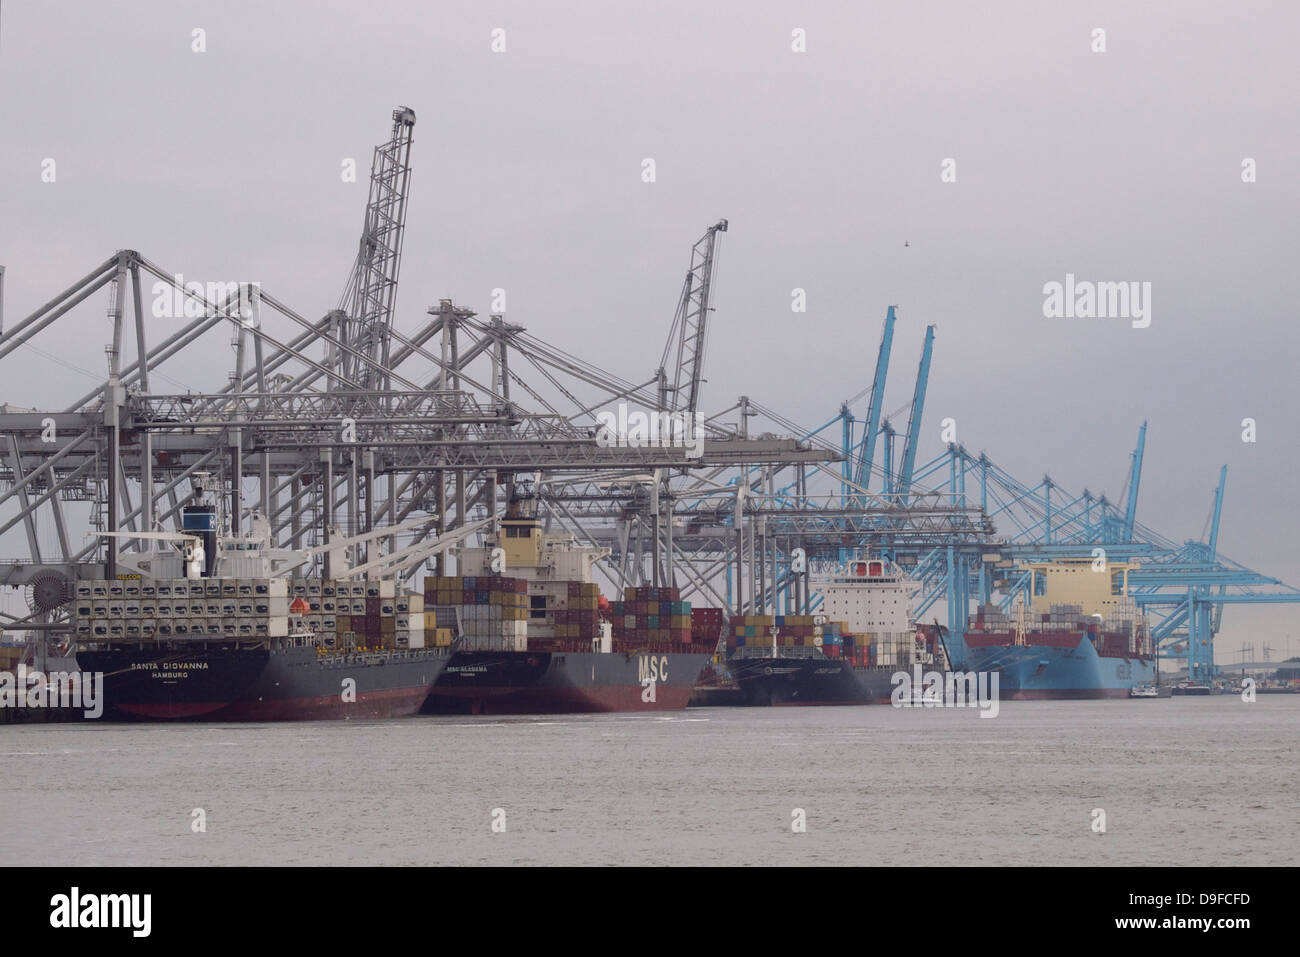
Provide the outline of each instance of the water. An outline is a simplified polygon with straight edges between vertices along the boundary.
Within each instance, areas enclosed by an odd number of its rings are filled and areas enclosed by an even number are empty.
[[[663,715],[605,715],[534,718],[415,718],[384,722],[324,722],[269,725],[32,725],[0,727],[0,812],[6,824],[0,863],[74,865],[605,864],[875,865],[1010,864],[1143,865],[1293,864],[1300,844],[1300,800],[1296,788],[1300,696],[1279,695],[1247,704],[1229,697],[1093,702],[1005,702],[995,719],[981,719],[975,710],[900,710],[876,707],[693,710]],[[206,810],[206,834],[190,830],[195,807]],[[791,833],[794,808],[806,812],[807,833]],[[1093,808],[1106,811],[1106,834],[1092,832]],[[496,808],[504,810],[505,833],[491,831]]]

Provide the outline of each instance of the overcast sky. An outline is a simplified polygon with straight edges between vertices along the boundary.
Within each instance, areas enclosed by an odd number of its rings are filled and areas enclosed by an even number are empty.
[[[1067,488],[1119,496],[1140,422],[1150,420],[1139,519],[1177,541],[1202,536],[1220,464],[1230,466],[1219,547],[1240,563],[1298,585],[1296,326],[1300,149],[1296,7],[1287,3],[1067,4],[660,2],[615,11],[600,3],[138,2],[127,4],[4,1],[0,14],[0,263],[6,267],[5,316],[9,327],[120,248],[131,248],[188,279],[258,281],[310,319],[335,306],[357,246],[372,146],[388,137],[391,109],[404,104],[418,113],[398,327],[411,329],[441,296],[487,314],[493,287],[506,288],[508,319],[627,378],[642,382],[658,363],[692,242],[719,216],[731,221],[720,252],[705,404],[719,409],[744,392],[805,424],[821,424],[870,383],[885,307],[900,306],[886,412],[909,402],[925,324],[938,326],[921,460],[940,452],[940,420],[955,418],[959,440],[1033,485],[1046,473]],[[102,381],[107,328],[101,296],[33,344],[0,362],[0,403],[58,408]],[[1151,282],[1151,321],[1044,318],[1043,286],[1070,273],[1082,280]],[[1300,605],[1227,609],[1219,655],[1246,640],[1300,652]],[[219,387],[225,375],[200,362],[168,368],[162,389]],[[344,159],[357,160],[360,183],[341,182]],[[807,313],[791,312],[792,289],[806,289]],[[1257,420],[1258,442],[1240,440],[1245,417]],[[1242,182],[1243,160],[1254,159],[1257,182]],[[656,182],[642,182],[643,159],[655,160]],[[793,30],[805,30],[807,52],[792,51]],[[493,29],[504,29],[506,52],[492,52]],[[56,182],[41,182],[44,160],[55,160]],[[955,160],[956,182],[940,179],[946,158]],[[195,28],[203,30],[207,52],[193,52]]]

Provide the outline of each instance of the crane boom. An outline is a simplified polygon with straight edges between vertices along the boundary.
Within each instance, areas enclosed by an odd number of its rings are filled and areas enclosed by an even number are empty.
[[[393,126],[389,141],[375,148],[369,183],[369,197],[357,255],[341,305],[345,310],[344,329],[340,337],[349,350],[344,350],[341,357],[342,371],[346,378],[371,388],[388,388],[388,383],[381,380],[388,365],[390,333],[394,316],[410,176],[410,154],[415,113],[407,107],[400,107],[392,113]]]
[[[882,333],[875,373],[861,447],[854,476],[855,483],[864,488],[868,487],[878,433],[892,342],[893,332],[896,319],[896,305],[888,308]]]
[[[927,326],[907,429],[902,465],[900,466],[897,487],[900,493],[907,493],[910,489],[919,439],[919,433],[926,395],[934,341],[935,325]]]
[[[697,412],[702,381],[715,258],[717,234],[728,230],[728,221],[720,218],[692,247],[691,258],[659,373],[661,407],[667,411],[681,411],[693,414]],[[672,387],[667,386],[666,363],[676,344],[676,353]]]
[[[1140,482],[1142,469],[1147,424],[1145,421],[1140,428],[1137,445],[1132,455],[1132,459],[1125,515],[1121,541],[1128,542],[1133,540],[1133,535]]]

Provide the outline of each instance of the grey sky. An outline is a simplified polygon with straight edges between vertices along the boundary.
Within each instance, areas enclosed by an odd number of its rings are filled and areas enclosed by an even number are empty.
[[[1070,489],[1119,494],[1140,421],[1150,421],[1139,518],[1175,540],[1201,536],[1220,463],[1230,466],[1220,549],[1243,564],[1300,585],[1295,383],[1300,79],[1293,59],[1300,14],[1287,3],[1057,4],[656,3],[616,11],[599,4],[61,3],[4,3],[0,23],[0,262],[7,267],[5,314],[10,325],[124,246],[192,279],[255,280],[312,319],[336,303],[356,248],[372,146],[387,137],[390,110],[402,103],[418,113],[398,324],[409,328],[441,296],[487,314],[491,289],[506,288],[510,321],[633,380],[647,379],[659,360],[691,242],[725,216],[705,404],[720,408],[743,392],[816,425],[869,383],[885,307],[900,305],[887,411],[908,402],[925,324],[938,324],[921,459],[939,452],[939,420],[954,416],[960,440],[1032,484],[1045,472]],[[1044,319],[1042,285],[1070,272],[1082,279],[1151,281],[1154,319],[1146,330],[1119,320]],[[96,381],[24,349],[0,368],[0,401],[46,408],[88,391]],[[1296,606],[1227,609],[1219,656],[1244,640],[1300,650]],[[104,367],[104,303],[98,300],[35,345],[100,376]],[[341,183],[340,161],[356,158],[362,182]],[[790,313],[792,288],[807,289],[808,313]],[[189,370],[195,388],[216,385],[210,367]],[[1240,441],[1244,417],[1258,420],[1258,443]],[[507,53],[491,53],[490,30],[506,29]],[[957,183],[940,183],[943,158],[956,158]],[[657,183],[640,182],[642,158],[657,161]],[[1258,161],[1258,183],[1241,182],[1244,157]],[[807,30],[807,53],[790,52],[793,28]],[[194,27],[206,29],[207,53],[190,52]],[[57,183],[41,183],[43,158],[57,161]],[[1090,52],[1093,28],[1106,29],[1106,53]]]

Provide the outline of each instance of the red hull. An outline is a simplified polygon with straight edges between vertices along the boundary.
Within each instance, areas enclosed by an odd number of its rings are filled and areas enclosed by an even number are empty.
[[[355,703],[344,703],[338,693],[325,696],[254,701],[155,703],[117,703],[118,710],[149,720],[181,720],[199,718],[210,721],[262,721],[387,718],[408,716],[417,713],[428,694],[428,687],[419,687],[358,693]]]
[[[999,696],[1000,700],[1081,700],[1129,698],[1129,688],[1057,689],[1036,689],[1000,692]]]
[[[838,706],[862,706],[885,705],[891,704],[890,699],[872,699],[870,700],[855,700],[851,701],[841,700],[835,700],[817,701],[813,700],[793,701],[778,701],[772,702],[771,707],[815,707]]]
[[[456,699],[464,705],[462,710],[466,713],[491,715],[627,712],[685,710],[693,689],[692,685],[667,686],[662,684],[655,689],[655,701],[647,702],[642,699],[645,688],[635,686],[566,687],[547,686],[525,689],[514,687],[479,687],[468,689],[435,687],[428,697],[435,710],[438,703],[433,699]]]

